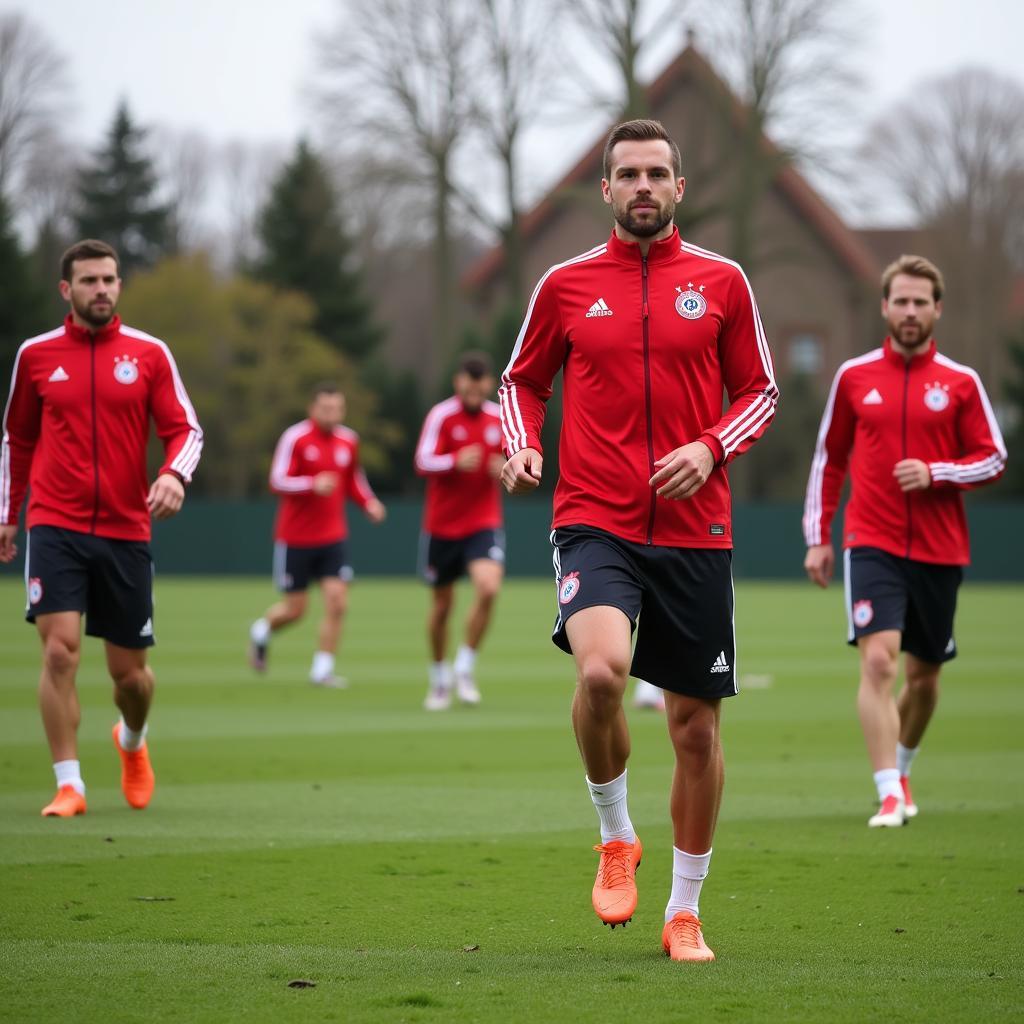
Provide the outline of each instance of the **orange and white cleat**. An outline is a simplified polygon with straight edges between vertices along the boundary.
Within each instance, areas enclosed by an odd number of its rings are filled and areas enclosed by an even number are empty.
[[[601,855],[592,895],[592,903],[595,911],[602,922],[614,928],[620,924],[624,926],[632,917],[637,905],[637,893],[635,873],[641,862],[642,846],[637,836],[632,844],[618,839],[594,847]]]
[[[133,809],[144,809],[148,804],[155,788],[155,776],[150,762],[146,740],[136,751],[124,751],[119,741],[120,722],[114,724],[112,733],[114,744],[120,756],[122,764],[121,787],[127,802]]]
[[[907,819],[916,817],[918,813],[918,808],[913,799],[908,776],[901,776],[899,781],[904,795],[905,811],[905,815]]]
[[[873,828],[882,827],[901,827],[907,823],[907,819],[905,803],[902,797],[890,795],[885,797],[878,812],[869,819],[868,826]]]
[[[70,817],[86,813],[87,807],[85,797],[71,785],[67,784],[60,787],[52,802],[41,810],[41,816]]]
[[[702,933],[702,923],[693,913],[682,911],[677,913],[665,924],[662,937],[664,951],[674,961],[706,962],[715,961],[715,955],[705,943]]]

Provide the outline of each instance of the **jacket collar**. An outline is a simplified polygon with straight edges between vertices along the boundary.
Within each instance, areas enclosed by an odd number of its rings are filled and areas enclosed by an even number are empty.
[[[121,322],[120,317],[115,315],[109,323],[95,331],[91,331],[74,323],[70,313],[66,316],[64,324],[66,335],[76,341],[86,343],[93,339],[97,342],[112,340],[120,334]]]
[[[652,242],[649,248],[647,258],[648,264],[666,262],[680,253],[680,237],[677,229],[673,228],[672,234],[664,239]],[[618,260],[630,263],[639,263],[641,258],[639,244],[622,241],[613,229],[607,248],[608,253]]]
[[[895,365],[900,366],[908,365],[912,367],[924,366],[932,361],[936,353],[936,344],[934,338],[930,339],[928,346],[926,350],[912,356],[908,364],[903,355],[893,348],[891,336],[886,336],[883,345],[885,358]]]

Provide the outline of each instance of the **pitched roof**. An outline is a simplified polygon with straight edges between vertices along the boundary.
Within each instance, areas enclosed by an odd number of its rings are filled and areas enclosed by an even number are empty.
[[[858,234],[849,228],[838,215],[792,164],[786,163],[776,176],[774,186],[845,267],[857,278],[874,283],[879,273],[879,267],[873,254]],[[697,80],[727,99],[734,122],[739,126],[747,116],[747,109],[735,96],[709,63],[691,43],[674,59],[647,89],[649,105],[655,110],[679,83],[689,78]],[[605,137],[605,132],[534,208],[524,215],[521,221],[522,239],[527,242],[557,210],[558,197],[571,187],[594,180],[600,173]],[[504,248],[499,244],[488,251],[469,270],[463,279],[464,286],[473,289],[488,285],[499,272],[504,261]],[[764,135],[761,143],[767,155],[780,155],[779,149]]]

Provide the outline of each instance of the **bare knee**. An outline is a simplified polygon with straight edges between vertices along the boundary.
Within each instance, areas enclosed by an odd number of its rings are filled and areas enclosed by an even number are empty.
[[[608,717],[617,712],[621,704],[627,678],[627,667],[603,656],[592,656],[585,661],[579,672],[579,686],[589,709],[600,717]]]
[[[711,707],[700,707],[694,710],[689,709],[669,719],[669,728],[673,743],[678,755],[685,759],[687,763],[698,766],[711,760],[717,749],[719,739],[718,718]]]
[[[76,673],[80,658],[80,648],[77,642],[72,642],[67,638],[57,635],[51,635],[45,639],[43,654],[45,668],[51,677],[62,678]]]
[[[147,692],[152,686],[154,681],[153,672],[147,664],[139,665],[111,666],[110,671],[111,679],[118,690],[129,693]]]
[[[862,657],[862,670],[865,680],[875,687],[883,688],[890,686],[895,681],[898,665],[898,655],[887,648],[876,646],[867,648]]]
[[[919,700],[935,700],[938,694],[939,686],[939,675],[937,671],[918,672],[907,670],[906,684],[909,691]]]

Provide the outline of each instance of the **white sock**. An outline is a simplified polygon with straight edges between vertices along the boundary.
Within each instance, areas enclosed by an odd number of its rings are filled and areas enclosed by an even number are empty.
[[[68,759],[52,763],[58,789],[66,785],[71,785],[80,795],[85,796],[85,784],[81,777],[80,761]]]
[[[902,800],[903,792],[899,781],[900,775],[899,769],[886,769],[875,772],[873,776],[880,801],[884,801],[887,796],[894,796]]]
[[[250,637],[253,642],[257,644],[266,644],[269,640],[272,631],[269,623],[266,618],[262,617],[253,622],[250,628]]]
[[[615,840],[623,840],[630,843],[635,842],[636,836],[627,810],[627,773],[625,769],[620,776],[604,784],[596,784],[586,778],[591,797],[599,815],[602,844]]]
[[[897,769],[901,777],[910,775],[912,763],[918,752],[918,748],[908,748],[899,743],[897,745]]]
[[[671,920],[676,913],[687,911],[699,918],[699,898],[703,882],[708,872],[712,849],[701,855],[689,854],[673,846],[673,873],[671,893],[665,912],[665,922]]]
[[[429,682],[431,689],[440,689],[449,690],[452,686],[452,669],[445,661],[438,661],[430,663],[429,670]]]
[[[458,675],[472,675],[475,666],[476,654],[475,650],[465,645],[460,645],[456,654],[453,665],[454,672]]]
[[[119,744],[122,750],[129,752],[138,750],[141,746],[144,740],[148,730],[148,723],[144,723],[142,729],[137,731],[129,728],[122,717],[120,723],[120,728],[118,736]]]
[[[328,678],[333,674],[335,665],[335,658],[332,653],[323,651],[315,651],[313,658],[310,673],[311,678],[318,681],[321,681]]]

